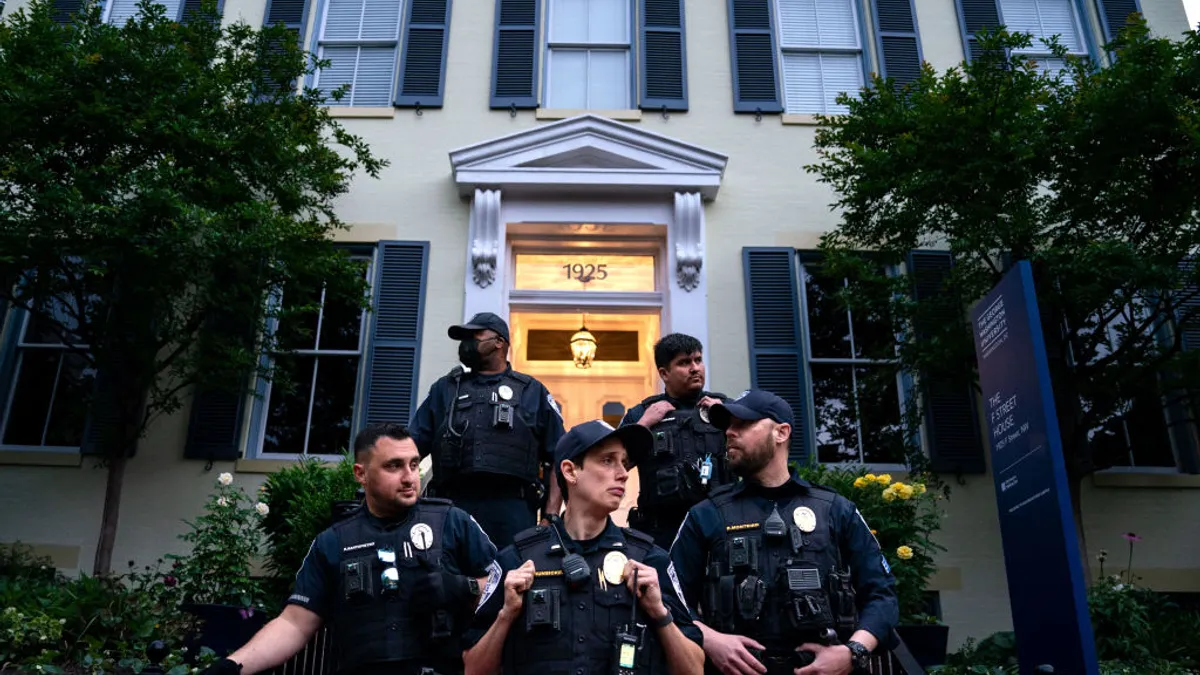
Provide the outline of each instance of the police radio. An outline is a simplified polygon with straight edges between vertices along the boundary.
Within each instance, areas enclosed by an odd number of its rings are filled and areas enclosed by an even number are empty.
[[[614,649],[612,675],[632,675],[636,674],[637,656],[640,641],[638,636],[635,632],[638,626],[636,622],[637,614],[637,579],[638,571],[636,566],[633,571],[633,580],[634,596],[630,622],[617,628],[614,641]]]
[[[569,588],[577,590],[590,582],[591,578],[590,568],[583,556],[577,553],[568,553],[563,540],[556,524],[560,522],[558,516],[554,516],[550,527],[553,531],[559,542],[557,547],[564,555],[562,563],[563,576]]]

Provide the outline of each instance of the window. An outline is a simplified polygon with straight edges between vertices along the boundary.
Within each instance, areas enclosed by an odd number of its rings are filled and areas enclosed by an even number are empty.
[[[317,58],[330,60],[330,65],[317,73],[314,86],[327,96],[346,85],[350,86],[340,101],[328,100],[332,105],[353,106],[392,106],[398,52],[402,1],[398,0],[328,0],[324,5],[317,41]]]
[[[904,436],[902,420],[902,390],[897,367],[887,359],[895,350],[895,339],[888,321],[881,317],[853,313],[841,306],[835,295],[847,280],[822,275],[819,264],[804,262],[801,266],[802,303],[807,360],[815,420],[816,449],[819,461],[826,463],[845,463],[898,464],[904,461]]]
[[[605,110],[630,108],[631,91],[631,27],[630,0],[549,0],[546,81],[546,99],[548,108]]]
[[[856,0],[777,0],[776,4],[785,112],[804,114],[838,114],[847,112],[846,107],[834,101],[841,92],[855,93],[864,85],[863,54]]]
[[[998,0],[1003,22],[1011,32],[1028,33],[1034,36],[1030,48],[1018,52],[1035,59],[1039,65],[1053,72],[1063,71],[1066,66],[1065,60],[1053,56],[1041,39],[1048,39],[1058,34],[1060,43],[1066,47],[1069,54],[1083,56],[1088,54],[1087,45],[1073,0]]]
[[[104,17],[107,22],[114,25],[123,26],[127,21],[136,17],[139,13],[138,0],[108,0],[104,9]],[[183,0],[159,0],[157,4],[164,5],[167,18],[177,18],[181,15]]]
[[[94,386],[95,372],[82,353],[88,350],[72,333],[77,325],[73,312],[65,311],[65,307],[57,302],[51,311],[56,321],[48,321],[23,311],[13,313],[13,329],[18,331],[13,359],[14,363],[0,437],[2,445],[40,449],[80,447]]]
[[[290,359],[293,370],[286,389],[281,382],[264,383],[265,396],[256,402],[256,428],[261,429],[258,453],[262,455],[340,455],[351,447],[355,413],[359,409],[360,383],[364,350],[366,313],[359,307],[342,302],[326,302],[324,289],[312,298],[290,298],[284,290],[279,301],[286,307],[295,302],[310,303],[321,308],[304,316],[304,326],[297,321],[275,327],[279,352],[270,356],[270,360]],[[364,272],[369,280],[372,266],[369,256],[355,256],[363,263]]]

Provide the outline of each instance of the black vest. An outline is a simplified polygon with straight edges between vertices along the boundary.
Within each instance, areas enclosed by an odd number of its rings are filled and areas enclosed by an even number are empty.
[[[831,629],[844,634],[854,629],[856,612],[849,571],[843,568],[831,511],[836,493],[815,485],[802,495],[796,495],[763,508],[729,485],[710,497],[721,515],[726,540],[714,546],[709,558],[702,607],[704,621],[717,630],[753,637],[774,653],[790,653],[804,641],[816,641],[822,630]],[[799,522],[813,528],[806,533],[797,523],[796,511],[805,509]]]
[[[629,559],[642,562],[653,546],[653,539],[644,533],[622,527],[623,538],[584,556],[591,573],[579,589],[568,588],[562,569],[564,556],[550,527],[539,526],[519,533],[513,540],[520,561],[533,560],[536,569],[534,583],[525,595],[522,613],[511,628],[504,647],[503,668],[505,675],[536,672],[540,675],[606,675],[612,672],[616,630],[630,623],[635,600],[625,584],[608,584],[606,591],[600,587],[598,578],[605,556],[612,551],[620,551]],[[665,653],[652,627],[633,631],[642,635],[637,658],[637,672],[641,675],[665,675],[667,668]],[[637,623],[645,625],[648,619],[639,607]]]
[[[409,592],[416,577],[425,573],[416,557],[423,557],[435,567],[440,567],[443,547],[444,526],[451,504],[448,500],[421,498],[407,520],[393,527],[383,527],[362,507],[356,514],[333,525],[340,551],[336,572],[336,591],[332,622],[337,658],[336,672],[348,672],[367,665],[387,662],[414,661],[424,665],[454,670],[455,661],[461,662],[461,649],[454,651],[461,630],[448,624],[446,612],[418,615],[410,610]],[[380,551],[394,551],[395,583],[385,583],[383,573],[394,564],[380,559]],[[413,541],[428,545],[423,551]],[[414,535],[418,524],[424,525]]]
[[[639,463],[640,488],[637,507],[640,512],[658,509],[685,511],[705,498],[712,489],[730,482],[727,466],[724,432],[701,418],[697,408],[669,411],[662,421],[650,429],[654,435],[654,449],[650,457]],[[702,481],[701,470],[706,457],[712,461],[712,474],[705,485]],[[667,398],[663,393],[641,401],[644,408]],[[715,397],[724,398],[722,394],[708,394]]]
[[[455,393],[446,419],[441,428],[433,458],[433,479],[440,487],[456,477],[477,474],[499,474],[515,477],[526,484],[538,480],[538,442],[534,432],[537,410],[526,410],[521,407],[523,391],[534,384],[533,378],[511,370],[501,375],[496,383],[485,384],[477,377],[465,377],[462,368],[455,368],[451,374],[455,383]]]

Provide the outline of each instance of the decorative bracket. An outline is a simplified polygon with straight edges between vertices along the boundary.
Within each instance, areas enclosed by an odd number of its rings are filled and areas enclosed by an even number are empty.
[[[500,240],[500,190],[492,190],[476,189],[472,205],[469,227],[470,245],[470,261],[474,283],[484,289],[493,283],[495,279]]]
[[[686,291],[690,292],[698,286],[704,257],[703,240],[704,215],[701,196],[698,192],[685,193],[677,192],[675,196],[675,252],[677,284]]]

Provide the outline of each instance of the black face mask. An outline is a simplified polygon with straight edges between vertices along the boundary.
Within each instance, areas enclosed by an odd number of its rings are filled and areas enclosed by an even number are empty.
[[[483,361],[483,356],[480,352],[480,341],[474,338],[470,338],[460,342],[458,350],[458,356],[461,363],[472,371],[477,370]]]

